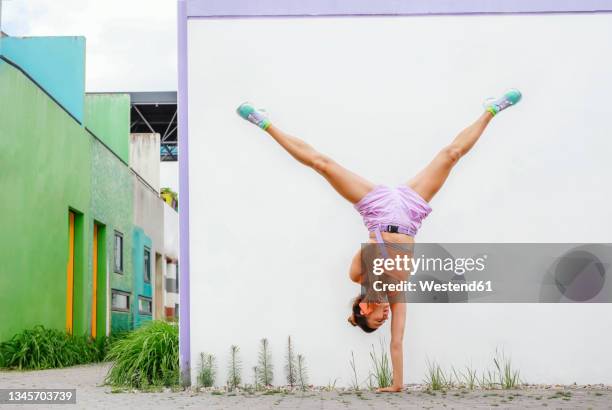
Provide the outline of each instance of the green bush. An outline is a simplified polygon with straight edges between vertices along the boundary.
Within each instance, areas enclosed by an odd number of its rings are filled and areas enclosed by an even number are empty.
[[[107,384],[119,387],[144,388],[152,386],[173,386],[179,384],[178,325],[161,321],[152,321],[112,344],[108,353],[106,359],[114,362],[105,379]]]
[[[108,343],[106,337],[100,337],[95,341],[87,336],[74,336],[56,329],[49,329],[39,325],[31,329],[27,329],[15,335],[8,341],[0,343],[0,367],[5,368],[28,369],[44,369],[64,367],[102,361],[105,355]]]

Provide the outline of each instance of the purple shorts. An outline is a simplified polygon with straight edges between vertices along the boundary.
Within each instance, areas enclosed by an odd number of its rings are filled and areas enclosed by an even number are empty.
[[[369,231],[374,231],[378,230],[382,231],[402,233],[411,236],[415,236],[421,226],[422,220],[426,218],[432,210],[428,203],[417,193],[408,186],[401,186],[393,188],[382,185],[378,185],[358,202],[355,207],[362,217],[365,225]]]

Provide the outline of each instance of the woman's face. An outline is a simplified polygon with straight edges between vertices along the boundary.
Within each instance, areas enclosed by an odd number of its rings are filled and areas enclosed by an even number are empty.
[[[389,316],[389,303],[382,303],[378,304],[370,304],[372,311],[366,315],[367,324],[370,328],[377,329],[385,323]]]

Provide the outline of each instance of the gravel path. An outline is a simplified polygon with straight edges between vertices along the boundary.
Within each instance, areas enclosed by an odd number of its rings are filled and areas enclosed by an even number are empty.
[[[317,391],[288,393],[279,391],[251,394],[245,392],[233,393],[186,391],[167,391],[150,393],[114,391],[111,387],[101,385],[108,368],[108,363],[60,369],[20,372],[16,371],[0,372],[0,388],[47,388],[77,388],[77,404],[69,407],[83,409],[179,409],[194,408],[217,409],[328,409],[332,410],[349,409],[422,409],[453,408],[458,409],[489,408],[519,408],[612,409],[612,388],[604,386],[533,386],[514,391],[490,390],[478,390],[472,391],[457,389],[441,392],[428,393],[419,386],[411,386],[404,392],[397,394],[377,394],[369,392]],[[49,405],[26,405],[25,408],[49,408]],[[0,408],[18,408],[14,405],[0,405]]]

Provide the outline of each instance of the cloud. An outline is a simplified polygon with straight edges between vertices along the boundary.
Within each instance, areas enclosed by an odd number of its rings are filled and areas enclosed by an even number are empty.
[[[176,0],[106,0],[102,1],[84,0],[9,0],[4,3],[2,19],[2,29],[12,36],[76,35],[85,36],[87,40],[86,87],[88,91],[144,91],[173,90],[177,89],[176,52]]]

